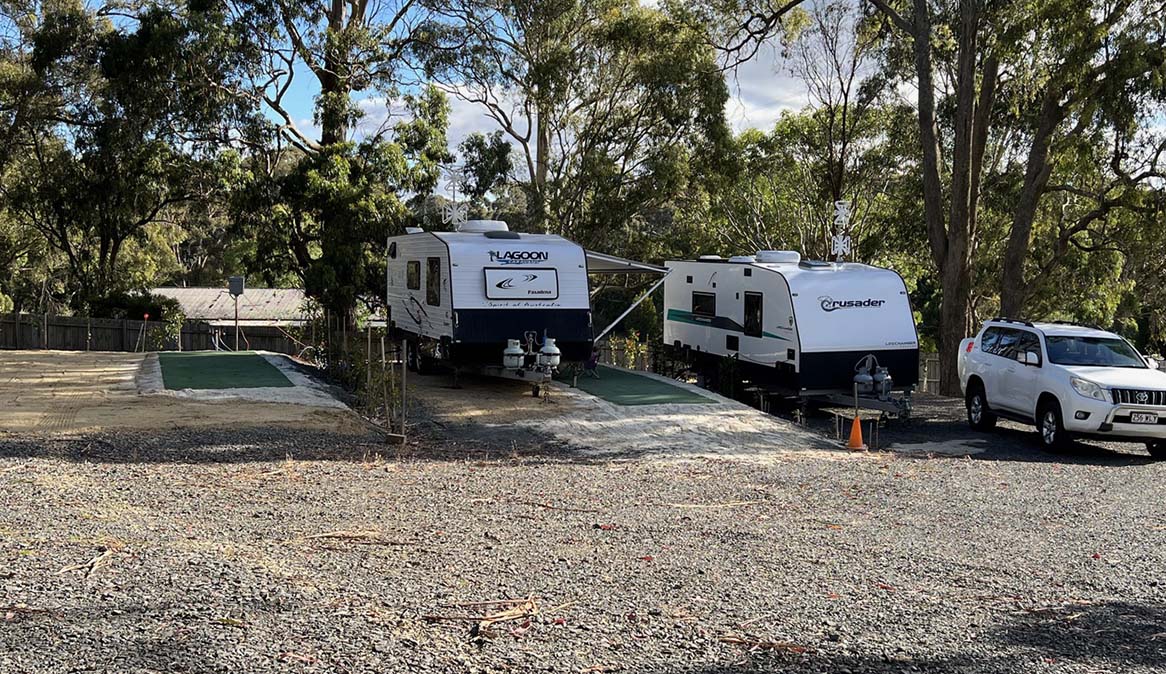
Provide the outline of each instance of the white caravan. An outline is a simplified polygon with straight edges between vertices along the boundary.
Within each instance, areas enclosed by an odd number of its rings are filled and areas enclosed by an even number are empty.
[[[586,251],[578,245],[559,236],[511,232],[503,221],[468,221],[455,232],[425,232],[418,230],[388,239],[387,288],[388,321],[398,334],[412,342],[410,365],[417,368],[423,355],[447,361],[456,367],[486,369],[489,374],[529,380],[536,384],[549,378],[561,358],[570,361],[585,361],[593,346]]]
[[[690,363],[718,366],[726,359],[733,359],[742,378],[757,386],[802,397],[852,393],[857,382],[861,391],[888,403],[891,390],[911,390],[918,381],[919,360],[917,332],[904,280],[892,270],[862,264],[804,261],[794,251],[761,251],[755,256],[720,257],[706,256],[694,261],[666,262],[664,342],[677,348]],[[899,406],[883,406],[889,411],[910,411]]]

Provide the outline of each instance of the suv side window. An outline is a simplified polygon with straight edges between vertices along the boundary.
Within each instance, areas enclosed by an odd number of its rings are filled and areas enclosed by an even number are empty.
[[[1023,335],[1022,331],[1014,329],[1002,329],[1000,339],[993,353],[998,356],[1015,361],[1019,350],[1019,344]]]
[[[1043,356],[1038,335],[1034,333],[1026,331],[1022,331],[1017,350],[1018,354],[1029,352],[1037,353],[1041,357],[1038,363],[1043,362]]]
[[[992,327],[985,330],[981,340],[981,350],[986,353],[995,354],[1001,336],[1004,330],[1002,328]]]

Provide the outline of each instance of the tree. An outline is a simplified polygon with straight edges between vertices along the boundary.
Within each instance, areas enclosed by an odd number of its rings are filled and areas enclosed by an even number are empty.
[[[191,58],[191,33],[183,15],[166,6],[150,5],[135,13],[122,8],[117,24],[104,16],[104,8],[91,9],[72,1],[43,5],[39,21],[18,17],[23,51],[8,54],[25,83],[14,100],[9,128],[25,154],[11,160],[0,187],[10,213],[24,226],[37,230],[63,257],[69,273],[64,293],[77,310],[99,298],[125,290],[135,280],[118,265],[128,242],[144,245],[151,235],[151,225],[162,220],[170,206],[206,197],[214,185],[214,151],[203,132],[209,119],[218,119],[219,108],[199,88],[188,86],[184,66]],[[38,101],[37,116],[26,102]]]
[[[1108,94],[1126,114],[1115,117],[1128,125],[1138,101],[1162,81],[1155,69],[1160,67],[1161,32],[1160,3],[1131,0],[1086,6],[1062,0],[1040,0],[1022,7],[976,0],[867,0],[869,6],[890,28],[885,54],[889,73],[905,73],[915,85],[923,204],[929,246],[942,286],[939,337],[943,393],[957,394],[956,346],[971,330],[976,250],[980,244],[979,207],[985,184],[985,157],[990,144],[997,148],[992,166],[998,166],[1016,137],[1001,121],[1001,89],[1032,142],[1023,163],[1025,182],[1008,233],[1010,241],[1002,268],[1007,277],[1002,294],[1006,308],[1019,311],[1024,305],[1027,248],[1038,202],[1046,190],[1050,172],[1049,151],[1057,143],[1071,144],[1089,130],[1099,102]],[[775,6],[765,2],[714,2],[705,3],[706,8],[735,10],[746,20],[726,21],[742,39],[729,43],[738,53],[782,30],[782,19],[793,14],[798,2]],[[1085,214],[1084,220],[1066,227],[1070,239],[1102,216]],[[1120,29],[1118,38],[1105,38],[1110,29]],[[1035,101],[1025,93],[1041,92]]]
[[[711,210],[722,252],[736,254],[744,250],[781,249],[799,250],[808,259],[830,259],[835,231],[833,201],[846,198],[852,205],[851,232],[855,248],[850,259],[867,261],[887,259],[889,230],[901,227],[894,221],[910,215],[915,182],[899,168],[904,162],[902,137],[909,131],[909,112],[892,105],[866,111],[863,126],[847,130],[845,167],[839,172],[837,148],[844,143],[830,136],[829,110],[811,107],[799,113],[784,113],[769,134],[749,129],[738,137],[735,152],[741,167],[730,181],[717,187],[710,196]]]
[[[856,243],[879,240],[882,221],[879,211],[889,186],[903,176],[900,168],[910,157],[901,151],[905,125],[907,110],[887,103],[885,80],[876,68],[875,37],[849,3],[835,2],[816,6],[806,14],[798,33],[787,32],[783,39],[790,71],[806,85],[810,103],[801,114],[783,114],[769,136],[747,131],[738,139],[739,177],[732,186],[717,189],[711,200],[723,216],[722,236],[729,242],[752,242],[760,248],[793,247],[809,258],[825,259],[831,255],[835,203],[844,199],[850,204],[852,233]],[[867,245],[860,259],[868,259],[876,252]]]
[[[225,21],[210,25],[202,38],[210,44],[238,44],[246,57],[234,61],[222,87],[236,100],[276,121],[239,137],[251,141],[243,185],[233,204],[239,230],[257,237],[257,247],[246,258],[250,270],[263,274],[269,283],[294,277],[341,320],[353,321],[357,297],[378,297],[383,291],[375,281],[384,263],[377,251],[388,234],[399,232],[407,217],[406,200],[420,199],[436,185],[437,165],[449,159],[445,136],[449,108],[442,93],[430,87],[416,87],[401,95],[411,78],[403,55],[415,41],[415,26],[425,15],[415,0],[371,4],[363,0],[329,0],[321,2],[291,2],[287,0],[232,0],[208,5],[223,8]],[[288,104],[299,73],[306,71],[313,79],[318,137],[299,125]],[[363,115],[361,102],[406,107],[410,118],[402,122],[388,121],[376,129],[357,129]],[[252,204],[265,204],[266,210],[255,212]],[[218,74],[212,71],[204,79],[214,81]]]
[[[463,163],[463,178],[458,186],[459,192],[467,198],[473,207],[483,214],[487,205],[483,202],[489,197],[492,202],[496,197],[492,192],[503,189],[510,180],[513,169],[511,146],[503,136],[501,131],[495,131],[488,135],[478,132],[468,135],[458,147]]]
[[[727,91],[711,50],[704,44],[702,33],[634,0],[583,2],[576,0],[445,0],[430,3],[435,18],[427,26],[424,60],[426,70],[448,93],[482,106],[514,146],[525,173],[532,226],[552,230],[585,243],[612,242],[613,237],[633,238],[650,216],[686,189],[699,164],[693,157],[715,160],[730,139],[722,116]]]
[[[194,4],[211,19],[204,23],[203,42],[208,45],[233,45],[235,53],[220,66],[199,61],[203,79],[245,105],[261,109],[275,121],[275,129],[284,140],[306,155],[322,151],[329,145],[350,141],[353,129],[363,115],[357,99],[372,93],[387,102],[398,94],[401,84],[410,79],[403,56],[415,40],[414,25],[420,20],[417,0],[394,0],[371,4],[364,0],[313,0],[305,3],[288,0],[202,0]],[[300,126],[289,106],[289,96],[301,86],[295,78],[306,71],[313,80],[312,88],[318,90],[314,120],[319,126],[319,138]]]
[[[355,142],[334,143],[315,153],[303,154],[296,151],[278,157],[256,156],[249,163],[240,188],[234,196],[231,212],[238,232],[255,240],[257,246],[247,258],[248,267],[262,273],[269,284],[277,285],[290,278],[300,281],[309,295],[320,299],[328,309],[349,317],[359,298],[372,299],[383,295],[383,248],[386,237],[400,232],[412,216],[404,196],[429,194],[436,184],[439,164],[449,160],[445,136],[449,105],[440,91],[430,88],[407,100],[412,118],[398,123],[392,130]]]
[[[1029,301],[1072,246],[1082,246],[1081,235],[1092,231],[1118,209],[1144,209],[1142,185],[1164,177],[1162,162],[1166,139],[1138,129],[1166,108],[1166,29],[1161,21],[1162,3],[1121,0],[1087,5],[1053,1],[1041,3],[1027,20],[1029,57],[1020,74],[1002,83],[1002,94],[1019,113],[1012,122],[1028,145],[1023,160],[1023,180],[1017,198],[1002,267],[1001,310],[1004,315],[1023,316]],[[1031,255],[1030,248],[1042,201],[1049,195],[1065,195],[1049,255]],[[1058,173],[1064,180],[1049,183]]]

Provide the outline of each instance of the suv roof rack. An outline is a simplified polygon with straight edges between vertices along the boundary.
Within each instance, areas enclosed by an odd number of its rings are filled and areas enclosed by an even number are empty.
[[[1054,320],[1045,322],[1058,325],[1064,325],[1080,327],[1084,327],[1100,331],[1107,332],[1104,328],[1091,324],[1072,321],[1058,320]]]
[[[991,319],[990,318],[990,322],[999,322],[1020,324],[1029,327],[1035,327],[1031,322],[1003,317],[996,317]]]

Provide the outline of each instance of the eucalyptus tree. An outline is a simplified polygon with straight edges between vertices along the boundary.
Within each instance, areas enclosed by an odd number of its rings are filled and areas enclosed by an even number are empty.
[[[528,194],[532,226],[552,230],[588,242],[632,247],[652,235],[653,215],[685,191],[704,160],[713,161],[730,140],[723,112],[727,91],[713,53],[703,39],[703,33],[661,11],[630,0],[433,0],[426,3],[432,13],[421,59],[428,74],[453,95],[477,105],[492,118],[514,148]]]
[[[127,247],[146,243],[152,226],[164,220],[170,207],[206,197],[216,184],[214,165],[217,153],[207,122],[222,119],[216,100],[191,84],[186,66],[193,57],[190,28],[176,8],[159,3],[107,6],[63,0],[54,3],[5,4],[9,24],[17,31],[5,51],[6,66],[17,86],[5,90],[5,108],[12,149],[0,186],[7,211],[19,224],[36,230],[64,258],[69,277],[62,291],[77,310],[97,299],[126,290],[135,280],[120,264]]]
[[[505,195],[507,186],[511,183],[514,169],[512,147],[499,129],[488,134],[473,131],[458,145],[458,154],[462,164],[462,170],[456,180],[457,195],[462,196],[468,201],[473,217],[492,217],[500,204],[497,200]]]
[[[893,101],[878,63],[878,41],[851,3],[837,1],[818,4],[806,12],[796,31],[789,31],[782,40],[789,72],[804,85],[808,102],[803,112],[783,114],[769,134],[750,131],[741,135],[736,155],[743,165],[733,186],[720,189],[711,198],[725,218],[724,238],[753,243],[765,248],[794,246],[808,257],[825,258],[831,254],[836,202],[847,201],[851,210],[850,225],[854,240],[860,242],[864,260],[877,252],[867,244],[881,239],[882,217],[888,189],[903,178],[902,166],[910,153],[903,151],[904,142],[914,139],[902,129],[906,111]]]
[[[923,211],[930,253],[942,287],[939,334],[943,393],[957,394],[956,348],[971,329],[977,249],[981,246],[980,201],[991,181],[1007,179],[987,172],[1005,169],[1019,142],[1028,149],[1016,161],[1024,175],[1014,214],[1004,235],[1010,240],[999,274],[1006,277],[1001,294],[1007,310],[1022,311],[1029,285],[1040,282],[1040,268],[1030,264],[1029,244],[1040,199],[1047,193],[1055,155],[1106,127],[1121,159],[1128,147],[1133,124],[1161,84],[1162,18],[1166,13],[1162,0],[1089,1],[1042,0],[1020,3],[985,0],[860,0],[883,26],[885,64],[889,75],[914,85]],[[778,37],[799,21],[800,1],[781,3],[764,0],[706,0],[698,4],[705,16],[720,17],[720,41],[730,56],[752,53],[758,43]],[[1115,207],[1114,191],[1069,187],[1096,205],[1057,235],[1069,243]],[[1132,170],[1119,160],[1112,173],[1119,190],[1158,174],[1154,161]],[[1102,112],[1111,100],[1113,113]]]
[[[1086,3],[1048,0],[1034,5],[1020,21],[1025,28],[1024,50],[1018,50],[1016,67],[1000,81],[1000,97],[1010,113],[1000,125],[1015,131],[1021,155],[1015,160],[1024,174],[1018,190],[1002,266],[1001,311],[1006,315],[1023,315],[1029,300],[1065,258],[1071,246],[1083,251],[1106,239],[1119,210],[1150,217],[1161,209],[1146,185],[1166,178],[1166,132],[1152,128],[1166,115],[1166,4],[1160,0],[1126,0]],[[1047,224],[1044,233],[1036,231],[1042,220]]]
[[[365,0],[202,0],[199,10],[219,20],[205,22],[204,41],[209,45],[235,45],[237,56],[230,59],[225,78],[213,67],[203,79],[264,117],[265,123],[236,136],[251,143],[242,166],[240,189],[230,209],[239,234],[254,239],[257,245],[244,257],[248,268],[274,282],[298,281],[336,315],[352,321],[357,299],[379,297],[380,250],[387,234],[399,232],[409,218],[408,201],[432,191],[437,181],[439,164],[449,159],[445,136],[449,107],[440,92],[417,83],[404,56],[416,39],[416,27],[425,13],[415,0],[392,0],[370,3]],[[298,108],[306,90],[314,95],[311,122]],[[369,124],[368,110],[384,110],[380,125]]]

